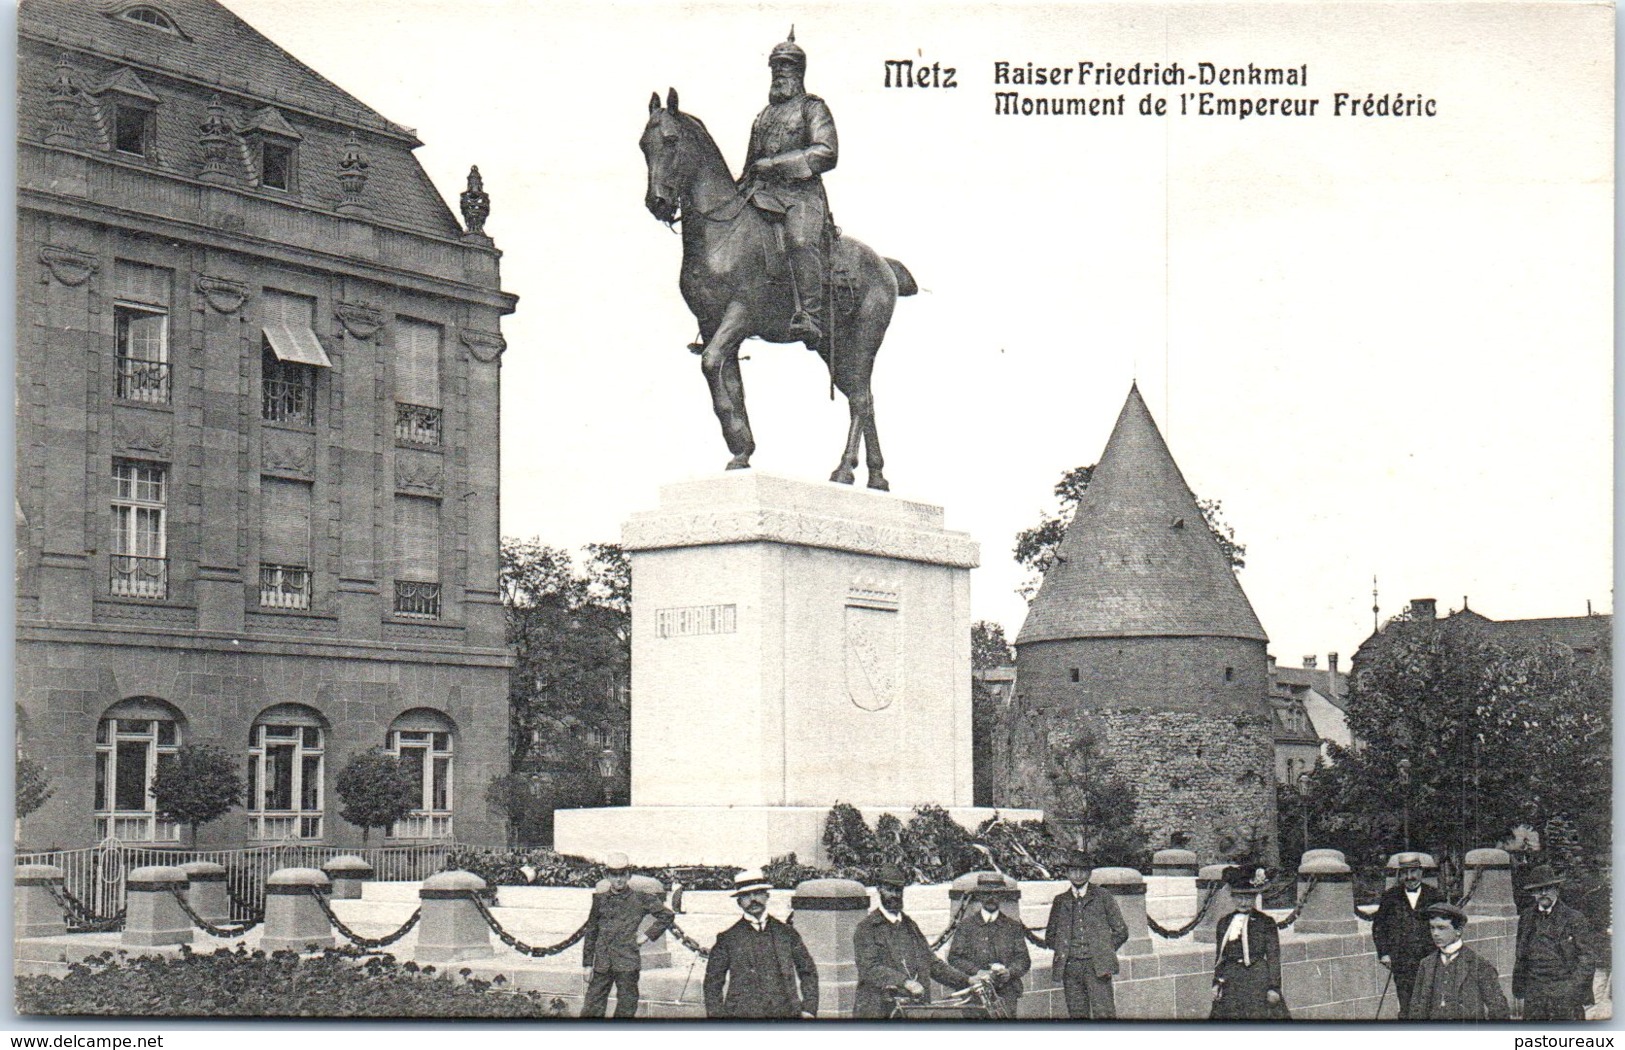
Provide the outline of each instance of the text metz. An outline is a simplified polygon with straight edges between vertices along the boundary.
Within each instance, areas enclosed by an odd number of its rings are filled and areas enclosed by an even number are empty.
[[[926,65],[922,61],[917,70],[913,59],[885,60],[885,87],[916,88],[957,88],[955,67],[946,67],[937,62]]]

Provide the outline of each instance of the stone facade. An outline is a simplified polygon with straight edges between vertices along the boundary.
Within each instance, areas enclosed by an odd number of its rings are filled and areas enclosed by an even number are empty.
[[[497,584],[500,321],[517,300],[500,289],[499,253],[484,234],[464,231],[411,155],[419,140],[312,72],[212,0],[179,0],[154,9],[42,0],[24,4],[19,13],[18,588],[17,688],[20,747],[46,767],[56,794],[22,828],[28,845],[77,846],[105,838],[174,843],[178,830],[155,816],[144,789],[158,763],[179,746],[211,742],[242,758],[252,804],[203,829],[203,846],[287,839],[351,846],[362,833],[339,819],[333,779],[353,752],[385,745],[422,768],[424,809],[395,829],[399,840],[500,838],[482,800],[485,781],[507,770],[507,656]]]

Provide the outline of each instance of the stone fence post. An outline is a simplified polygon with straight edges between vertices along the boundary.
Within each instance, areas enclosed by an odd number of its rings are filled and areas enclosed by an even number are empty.
[[[1328,848],[1307,849],[1300,858],[1299,874],[1296,885],[1297,900],[1302,900],[1307,887],[1307,878],[1301,874],[1303,865],[1311,861],[1331,859],[1339,863],[1346,863],[1346,856],[1342,851]]]
[[[336,942],[330,921],[313,893],[318,892],[325,894],[330,890],[329,878],[316,868],[283,868],[274,872],[267,878],[263,932],[259,946],[266,952],[285,950],[301,952],[334,946]]]
[[[466,871],[442,871],[425,879],[419,890],[421,917],[417,931],[416,960],[430,962],[451,962],[494,956],[490,942],[491,930],[469,894],[486,889],[484,879]]]
[[[1517,913],[1513,889],[1511,857],[1507,851],[1496,848],[1480,848],[1468,851],[1464,860],[1464,884],[1468,899],[1464,908],[1470,916],[1497,917],[1515,917]]]
[[[1196,854],[1188,849],[1170,849],[1155,851],[1152,860],[1152,872],[1153,876],[1196,878],[1199,874]]]
[[[803,881],[795,887],[791,902],[794,924],[818,968],[821,987],[821,1014],[825,1016],[850,1015],[854,1001],[856,974],[853,940],[854,931],[870,910],[869,891],[861,884],[849,879],[827,878]]]
[[[224,867],[213,862],[195,861],[180,866],[187,879],[186,899],[188,904],[200,918],[216,925],[221,925],[230,921],[230,907],[227,890],[227,873]]]
[[[66,918],[52,891],[62,892],[65,875],[59,866],[26,864],[16,866],[14,873],[14,936],[18,938],[59,936],[67,933]]]
[[[360,899],[363,895],[363,884],[374,879],[375,869],[364,858],[354,855],[344,855],[330,859],[321,866],[321,870],[329,877],[332,888],[331,899]]]
[[[1116,867],[1095,868],[1090,881],[1097,890],[1109,893],[1116,899],[1130,937],[1118,952],[1119,956],[1133,956],[1153,953],[1146,913],[1146,887],[1143,876],[1136,869]]]
[[[152,866],[133,869],[126,878],[126,920],[120,943],[126,947],[146,947],[191,943],[194,933],[192,924],[175,896],[176,889],[184,893],[187,889],[187,875],[180,867]]]
[[[1301,884],[1305,886],[1306,898],[1300,897],[1301,910],[1294,926],[1299,932],[1307,934],[1353,934],[1360,930],[1361,924],[1354,914],[1352,874],[1348,865],[1339,860],[1323,856],[1302,861],[1298,872]],[[1312,878],[1314,884],[1312,889],[1306,888]]]
[[[1228,865],[1222,864],[1204,865],[1199,871],[1197,879],[1198,906],[1213,897],[1193,934],[1195,942],[1213,944],[1216,940],[1216,929],[1219,919],[1234,910],[1234,901],[1224,880],[1224,872]]]

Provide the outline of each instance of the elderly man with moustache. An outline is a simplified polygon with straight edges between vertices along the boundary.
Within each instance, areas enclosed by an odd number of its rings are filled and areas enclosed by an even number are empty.
[[[1534,898],[1534,905],[1520,913],[1516,942],[1516,959],[1513,975],[1513,994],[1524,1001],[1522,1015],[1525,1021],[1583,1021],[1595,967],[1587,944],[1590,935],[1587,922],[1580,913],[1560,900],[1561,887],[1565,880],[1555,874],[1552,868],[1542,864],[1531,871],[1523,886]]]
[[[815,1018],[819,1002],[819,984],[816,966],[796,929],[766,913],[771,885],[759,869],[737,874],[732,895],[744,914],[736,923],[720,933],[708,959],[703,987],[708,1018],[750,1019]]]

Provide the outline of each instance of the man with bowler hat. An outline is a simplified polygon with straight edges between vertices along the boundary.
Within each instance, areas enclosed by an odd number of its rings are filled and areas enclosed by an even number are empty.
[[[1533,896],[1534,904],[1520,913],[1516,943],[1516,958],[1513,975],[1513,996],[1524,1000],[1522,1018],[1526,1021],[1584,1021],[1584,1008],[1590,997],[1594,965],[1587,947],[1588,925],[1580,913],[1560,900],[1560,889],[1565,880],[1545,864],[1532,869],[1522,888]]]
[[[1053,899],[1045,939],[1054,954],[1053,973],[1062,984],[1070,1019],[1115,1019],[1113,976],[1120,971],[1117,951],[1130,937],[1117,903],[1109,893],[1090,886],[1093,864],[1091,857],[1076,848],[1069,853],[1063,863],[1070,886]]]
[[[819,999],[819,984],[816,966],[796,929],[766,913],[771,885],[760,870],[747,870],[735,877],[732,895],[744,915],[719,935],[708,959],[703,987],[708,1018],[816,1018]]]
[[[1372,923],[1372,936],[1380,963],[1390,970],[1398,998],[1401,1017],[1406,1016],[1420,962],[1434,951],[1434,944],[1429,931],[1428,908],[1445,900],[1439,891],[1423,882],[1423,862],[1420,853],[1404,852],[1395,857],[1399,881],[1383,893]]]
[[[583,939],[583,963],[587,987],[579,1017],[604,1018],[612,983],[616,994],[615,1018],[630,1018],[636,1016],[641,965],[640,942],[657,940],[673,924],[674,914],[655,896],[629,888],[629,861],[625,853],[611,851],[605,862],[608,889],[595,892]],[[641,926],[646,916],[653,921],[645,929]]]
[[[1495,967],[1462,943],[1462,932],[1468,920],[1465,911],[1455,905],[1441,902],[1429,906],[1426,910],[1431,939],[1437,950],[1422,960],[1416,973],[1414,987],[1403,1016],[1405,1020],[1463,1020],[1472,1021],[1509,1020],[1509,1012]]]
[[[853,1019],[888,1019],[894,1014],[895,998],[906,998],[922,1003],[930,1003],[932,978],[958,991],[971,983],[969,977],[936,957],[913,919],[902,912],[906,878],[894,864],[884,864],[874,876],[880,904],[854,929],[854,953],[858,977]]]
[[[1023,989],[1022,979],[1030,969],[1030,959],[1023,925],[1002,911],[1000,902],[1010,891],[1003,876],[995,872],[983,872],[978,875],[972,895],[973,913],[963,913],[955,932],[947,960],[949,965],[992,987],[994,1012],[1001,1018],[1015,1019]]]
[[[1280,943],[1275,920],[1257,906],[1269,883],[1269,870],[1251,863],[1242,863],[1225,868],[1224,878],[1236,909],[1217,923],[1215,961],[1210,1020],[1286,1020],[1290,1017],[1281,991],[1282,979]]]

